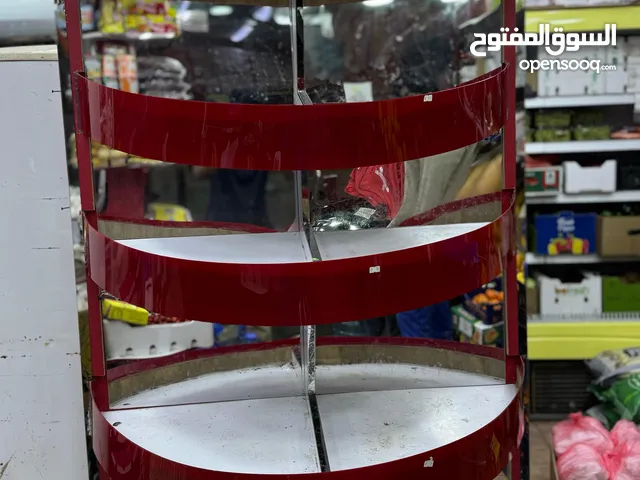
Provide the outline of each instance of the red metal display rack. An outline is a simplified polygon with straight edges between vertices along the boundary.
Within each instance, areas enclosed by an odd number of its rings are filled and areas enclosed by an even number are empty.
[[[366,103],[307,105],[302,81],[294,71],[297,105],[218,104],[149,97],[111,89],[87,79],[84,73],[79,0],[66,0],[78,160],[85,225],[92,366],[93,444],[103,480],[237,479],[346,478],[388,479],[393,478],[494,479],[510,462],[513,479],[519,478],[519,446],[524,424],[520,391],[524,375],[518,344],[515,227],[515,47],[504,47],[504,66],[468,83],[429,95]],[[445,205],[405,221],[406,227],[354,232],[315,233],[320,261],[311,254],[299,209],[295,227],[286,233],[257,231],[243,235],[213,235],[220,228],[246,234],[246,227],[216,224],[156,222],[99,216],[94,209],[90,140],[141,157],[181,164],[221,168],[295,171],[372,166],[433,156],[479,142],[503,129],[504,189],[499,193]],[[101,291],[161,315],[219,323],[301,327],[300,339],[246,346],[199,350],[107,369],[104,354],[100,297]],[[502,273],[505,292],[505,350],[443,341],[397,338],[316,338],[315,325],[371,318],[438,303],[480,287]],[[431,221],[467,207],[496,203],[503,213],[490,222],[433,226]],[[504,3],[505,26],[515,27],[515,0]],[[425,289],[424,271],[439,272]],[[429,229],[439,229],[439,234],[425,241]],[[292,15],[292,30],[300,29]]]

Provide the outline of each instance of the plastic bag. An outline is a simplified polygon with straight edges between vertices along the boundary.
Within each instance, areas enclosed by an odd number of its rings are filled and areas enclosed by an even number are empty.
[[[621,420],[616,423],[614,427],[611,431],[610,436],[613,441],[615,445],[631,442],[640,442],[640,429],[633,422],[626,420]]]
[[[578,443],[567,449],[565,453],[558,458],[557,467],[560,480],[609,480],[609,475],[601,455],[596,449],[586,444]]]
[[[629,441],[617,445],[613,451],[603,456],[603,463],[608,473],[609,480],[636,480],[640,479],[640,441]]]
[[[598,398],[602,402],[613,406],[622,419],[631,420],[636,422],[640,421],[640,374],[631,374],[615,381],[612,385],[608,387],[601,385],[592,385],[590,389]]]
[[[613,441],[609,438],[609,433],[598,420],[590,417],[584,416],[580,413],[574,413],[569,415],[568,419],[557,424],[553,428],[552,432],[554,448],[557,456],[561,456],[569,449],[577,444],[581,444],[586,445],[594,449],[601,454],[613,449]]]

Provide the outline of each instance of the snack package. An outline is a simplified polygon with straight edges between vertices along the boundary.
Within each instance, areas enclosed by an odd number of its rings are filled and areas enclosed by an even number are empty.
[[[606,379],[611,379],[621,374],[637,371],[640,373],[640,347],[636,348],[630,348],[618,350],[610,350],[601,352],[591,360],[586,361],[588,367],[597,379],[598,383],[603,383]]]
[[[579,443],[574,445],[558,458],[557,467],[560,480],[609,480],[610,477],[601,455],[596,449],[586,444]]]
[[[101,13],[99,25],[100,31],[104,33],[120,34],[125,32],[124,25],[124,19],[118,3],[114,0],[102,0]]]
[[[598,420],[578,413],[574,413],[569,415],[568,419],[557,424],[553,427],[552,434],[554,448],[557,456],[561,456],[571,448],[579,443],[590,447],[601,453],[612,450],[614,445],[609,435],[609,433]]]

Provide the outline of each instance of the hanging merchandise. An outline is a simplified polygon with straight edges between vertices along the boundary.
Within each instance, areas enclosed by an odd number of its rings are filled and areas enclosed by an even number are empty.
[[[101,32],[109,34],[120,34],[129,32],[148,33],[178,33],[176,10],[165,0],[102,0],[99,28]]]

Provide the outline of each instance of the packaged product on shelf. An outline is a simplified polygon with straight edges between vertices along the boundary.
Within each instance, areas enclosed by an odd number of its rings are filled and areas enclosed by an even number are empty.
[[[540,274],[536,278],[539,287],[540,297],[540,313],[544,316],[562,316],[567,314],[576,315],[590,315],[599,316],[602,312],[602,281],[600,275],[590,274],[584,274],[581,279],[573,280],[565,280]]]
[[[571,124],[571,112],[566,110],[551,111],[545,110],[540,110],[535,113],[535,125],[539,128],[558,128],[569,127]]]
[[[619,277],[615,276],[603,276],[603,312],[635,312],[640,311],[640,277],[637,273]]]
[[[102,314],[104,318],[111,320],[116,320],[121,321],[135,325],[147,325],[149,321],[149,312],[146,310],[117,300],[109,299],[102,299]]]
[[[573,128],[574,135],[574,139],[580,141],[605,140],[611,138],[611,131],[610,127],[606,125],[600,126],[578,126]]]
[[[610,193],[616,191],[617,167],[617,160],[610,159],[597,166],[583,166],[579,163],[575,161],[567,161],[563,162],[564,176],[564,189],[565,193],[570,194],[591,193],[595,192],[602,193]]]
[[[536,196],[545,196],[556,195],[560,193],[562,189],[562,181],[563,175],[562,167],[550,165],[544,166],[531,166],[527,160],[527,165],[525,171],[525,190],[527,195]]]
[[[102,62],[102,83],[106,86],[112,88],[118,88],[119,86],[117,72],[116,59],[116,55],[113,53],[109,53],[106,48],[101,58]]]
[[[459,334],[462,341],[479,345],[498,346],[502,345],[503,331],[503,321],[492,325],[486,324],[469,312],[461,305],[456,305],[451,308],[452,316],[455,327]]]
[[[136,58],[134,54],[130,53],[120,53],[116,55],[116,61],[118,72],[118,78],[121,90],[132,93],[138,93],[139,89]]]
[[[537,315],[539,312],[539,292],[538,285],[534,277],[530,277],[526,279],[525,287],[526,285],[526,299],[527,315]]]
[[[102,83],[102,66],[100,57],[94,54],[90,54],[85,57],[85,67],[88,78],[92,81]]]
[[[116,0],[102,0],[101,4],[100,15],[99,28],[101,32],[111,34],[120,34],[125,32],[124,17],[120,9],[120,6]]]
[[[486,324],[491,325],[502,321],[504,296],[500,278],[482,287],[464,295],[465,307],[476,318],[481,320]]]
[[[543,255],[580,255],[596,252],[596,213],[575,213],[568,211],[551,214],[539,214],[535,216],[535,253]]]
[[[617,190],[624,191],[640,190],[640,166],[632,160],[619,160],[618,163],[617,186]]]
[[[555,128],[542,128],[536,130],[534,137],[536,142],[565,142],[571,140],[571,130],[567,128],[563,129]]]
[[[621,215],[616,216],[603,214],[597,217],[597,250],[601,257],[636,256],[640,256],[640,216],[631,215],[627,216]]]
[[[573,115],[573,124],[580,126],[595,126],[600,125],[604,123],[604,116],[601,111],[586,109],[581,109],[575,111]]]

